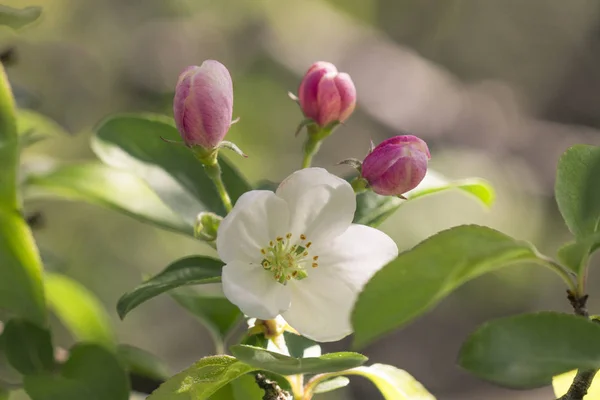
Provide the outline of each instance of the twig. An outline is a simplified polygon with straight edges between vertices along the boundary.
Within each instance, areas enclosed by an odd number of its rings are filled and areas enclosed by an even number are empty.
[[[588,369],[584,370],[578,370],[577,374],[568,390],[566,394],[556,400],[582,400],[587,394],[588,390],[592,383],[595,376],[598,371],[597,369]],[[569,290],[567,290],[567,297],[573,308],[575,314],[589,319],[589,315],[586,304],[588,299],[588,295],[584,295],[580,296]]]
[[[255,378],[257,384],[261,389],[265,391],[265,395],[263,396],[263,400],[292,400],[292,396],[286,391],[280,388],[278,384],[274,381],[269,379],[263,374],[257,373]]]

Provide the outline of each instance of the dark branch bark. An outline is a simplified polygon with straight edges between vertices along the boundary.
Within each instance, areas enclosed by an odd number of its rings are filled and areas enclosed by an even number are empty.
[[[261,389],[265,391],[265,395],[263,396],[263,400],[292,400],[292,396],[286,391],[280,388],[276,382],[267,378],[266,376],[260,373],[257,373],[255,378],[257,384]]]

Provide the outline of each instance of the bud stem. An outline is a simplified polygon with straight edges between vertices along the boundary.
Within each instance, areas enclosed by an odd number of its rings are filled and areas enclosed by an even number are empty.
[[[368,182],[364,178],[360,177],[356,177],[351,183],[351,185],[355,193],[358,194],[363,192],[367,190],[368,186]]]
[[[214,184],[225,208],[228,213],[232,210],[232,203],[224,184],[222,178],[221,169],[216,158],[215,158],[213,163],[208,164],[204,164],[205,170],[207,174]]]
[[[309,135],[309,136],[304,146],[304,155],[302,164],[302,168],[307,168],[311,166],[313,156],[317,153],[319,149],[322,141],[314,136]]]

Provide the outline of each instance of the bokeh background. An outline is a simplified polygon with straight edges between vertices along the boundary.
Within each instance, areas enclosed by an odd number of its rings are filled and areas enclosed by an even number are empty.
[[[242,119],[227,136],[251,156],[246,160],[230,157],[253,183],[264,178],[278,181],[300,166],[302,139],[292,136],[302,114],[286,94],[296,90],[301,74],[316,60],[330,61],[351,75],[358,89],[359,107],[348,123],[327,140],[314,163],[340,175],[348,173],[347,167],[334,166],[340,159],[365,156],[370,140],[377,142],[406,130],[428,141],[432,154],[431,167],[451,178],[478,176],[491,180],[497,192],[497,202],[490,211],[458,193],[448,193],[408,203],[381,226],[404,250],[443,228],[466,223],[485,224],[521,239],[533,240],[542,251],[551,254],[569,237],[553,199],[554,170],[560,153],[574,143],[600,144],[600,2],[590,0],[75,0],[5,0],[1,3],[16,7],[39,4],[46,10],[41,20],[13,37],[3,37],[3,45],[15,45],[15,60],[7,69],[20,105],[43,113],[56,120],[70,134],[34,145],[26,154],[26,161],[48,156],[64,162],[94,159],[88,143],[92,129],[103,117],[115,112],[157,112],[170,115],[174,84],[181,69],[212,57],[228,65],[234,80],[234,116]],[[175,371],[214,351],[206,330],[165,295],[136,309],[125,321],[119,321],[113,309],[120,295],[138,284],[142,275],[158,272],[174,259],[190,254],[214,254],[209,247],[178,235],[161,231],[101,208],[79,203],[40,201],[26,205],[28,211],[41,211],[45,223],[34,232],[46,259],[46,267],[73,276],[100,297],[112,314],[121,342],[135,344],[163,357]],[[492,318],[537,310],[569,310],[562,283],[552,274],[537,267],[518,265],[467,284],[423,317],[364,350],[372,362],[390,363],[411,372],[439,399],[553,399],[551,388],[521,393],[502,389],[475,379],[454,364],[461,343],[477,325]],[[369,382],[358,379],[347,388],[321,397],[330,400],[379,399]],[[591,313],[600,309],[599,274],[591,272]],[[72,338],[56,324],[57,341],[67,346]],[[346,348],[349,340],[324,346],[329,352]]]

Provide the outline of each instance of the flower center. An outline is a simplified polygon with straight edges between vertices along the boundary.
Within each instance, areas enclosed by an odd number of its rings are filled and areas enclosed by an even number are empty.
[[[261,264],[265,270],[272,272],[275,280],[284,285],[293,278],[299,280],[306,278],[308,276],[307,267],[318,268],[318,255],[310,256],[310,249],[312,242],[308,241],[304,234],[300,234],[300,243],[292,245],[293,234],[289,233],[284,237],[277,237],[275,241],[270,241],[268,247],[260,249],[263,257]]]

